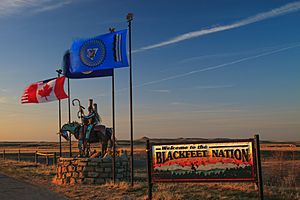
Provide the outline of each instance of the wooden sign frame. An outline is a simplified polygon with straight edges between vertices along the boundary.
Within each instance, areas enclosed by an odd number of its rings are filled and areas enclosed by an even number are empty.
[[[149,199],[152,199],[152,189],[154,183],[165,182],[253,182],[257,183],[259,194],[260,199],[263,199],[263,190],[262,175],[260,155],[259,140],[259,135],[255,135],[255,138],[215,141],[217,140],[197,141],[193,141],[177,143],[150,143],[149,139],[146,144],[147,160],[148,186],[148,195]],[[251,166],[251,177],[242,177],[234,177],[204,178],[199,175],[192,173],[192,177],[184,178],[185,174],[181,176],[180,173],[178,177],[176,170],[176,176],[170,178],[162,177],[171,173],[168,168],[166,173],[154,172],[154,164],[158,168],[162,166],[160,163],[167,162],[167,168],[173,164],[178,168],[178,164],[175,165],[173,161],[175,158],[171,156],[171,154],[166,155],[163,151],[159,152],[163,148],[168,148],[168,146],[171,146],[172,150],[174,153],[173,156],[176,155],[176,159],[179,157],[179,152],[175,152],[172,149],[180,148],[191,149],[195,148],[195,144],[219,144],[217,145],[223,144],[226,146],[214,146],[219,148],[229,147],[225,144],[239,144],[251,144],[251,161],[245,159],[242,161],[250,161],[247,166]],[[197,158],[201,157],[201,153],[205,153],[200,150],[196,151],[192,150],[185,151],[181,151],[180,155],[185,157],[189,162],[193,161],[193,157]],[[231,147],[237,147],[236,145],[234,146],[228,146]],[[157,156],[156,160],[152,159]],[[201,149],[201,145],[197,148]],[[152,153],[156,153],[154,157]],[[185,167],[183,163],[181,167]],[[158,152],[155,152],[157,148]],[[161,178],[161,174],[164,174]]]

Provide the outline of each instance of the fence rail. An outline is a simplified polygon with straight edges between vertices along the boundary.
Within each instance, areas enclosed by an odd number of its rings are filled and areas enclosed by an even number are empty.
[[[53,157],[53,164],[56,165],[57,161],[57,157],[56,152],[52,153],[44,153],[36,151],[35,154],[35,163],[38,163],[38,156],[44,156],[45,158],[46,165],[49,165],[49,157]]]
[[[2,156],[0,158],[2,157],[2,159],[5,160],[9,160],[26,161],[33,162],[41,164],[52,165],[56,165],[57,163],[57,159],[59,154],[56,152],[50,152],[52,153],[46,152],[48,153],[36,151],[35,152],[31,151],[21,150],[22,149],[12,151],[4,149],[2,151]],[[1,152],[0,150],[0,156],[1,154]]]

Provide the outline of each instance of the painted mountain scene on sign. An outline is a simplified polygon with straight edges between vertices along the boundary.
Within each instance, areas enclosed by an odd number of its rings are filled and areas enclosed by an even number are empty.
[[[177,160],[173,162],[169,162],[163,165],[158,165],[153,169],[154,173],[154,177],[160,179],[174,179],[172,178],[181,179],[213,179],[211,180],[220,179],[243,179],[248,180],[253,178],[254,174],[253,165],[249,163],[239,163],[231,162],[227,159],[223,160],[219,162],[215,160],[216,161],[202,161],[207,158],[202,158],[201,161],[191,162],[185,161],[181,161]]]

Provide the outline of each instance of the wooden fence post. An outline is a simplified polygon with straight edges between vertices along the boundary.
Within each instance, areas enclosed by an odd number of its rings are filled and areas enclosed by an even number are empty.
[[[35,164],[37,164],[38,160],[38,156],[37,158],[38,154],[37,156],[37,150],[35,153]]]
[[[19,148],[18,153],[18,160],[20,163],[21,158],[20,160],[20,155],[21,153]]]
[[[48,167],[49,164],[49,160],[47,155],[46,157],[46,164]]]
[[[56,157],[56,152],[54,152],[53,164],[56,165],[57,163],[57,158],[56,160],[57,155]]]

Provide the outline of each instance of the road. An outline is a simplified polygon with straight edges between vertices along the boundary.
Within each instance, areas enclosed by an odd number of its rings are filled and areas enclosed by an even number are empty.
[[[52,199],[59,200],[67,200],[67,199],[60,195],[50,191],[45,188],[44,188],[20,181],[2,174],[0,174],[0,199],[3,200],[54,200]]]

